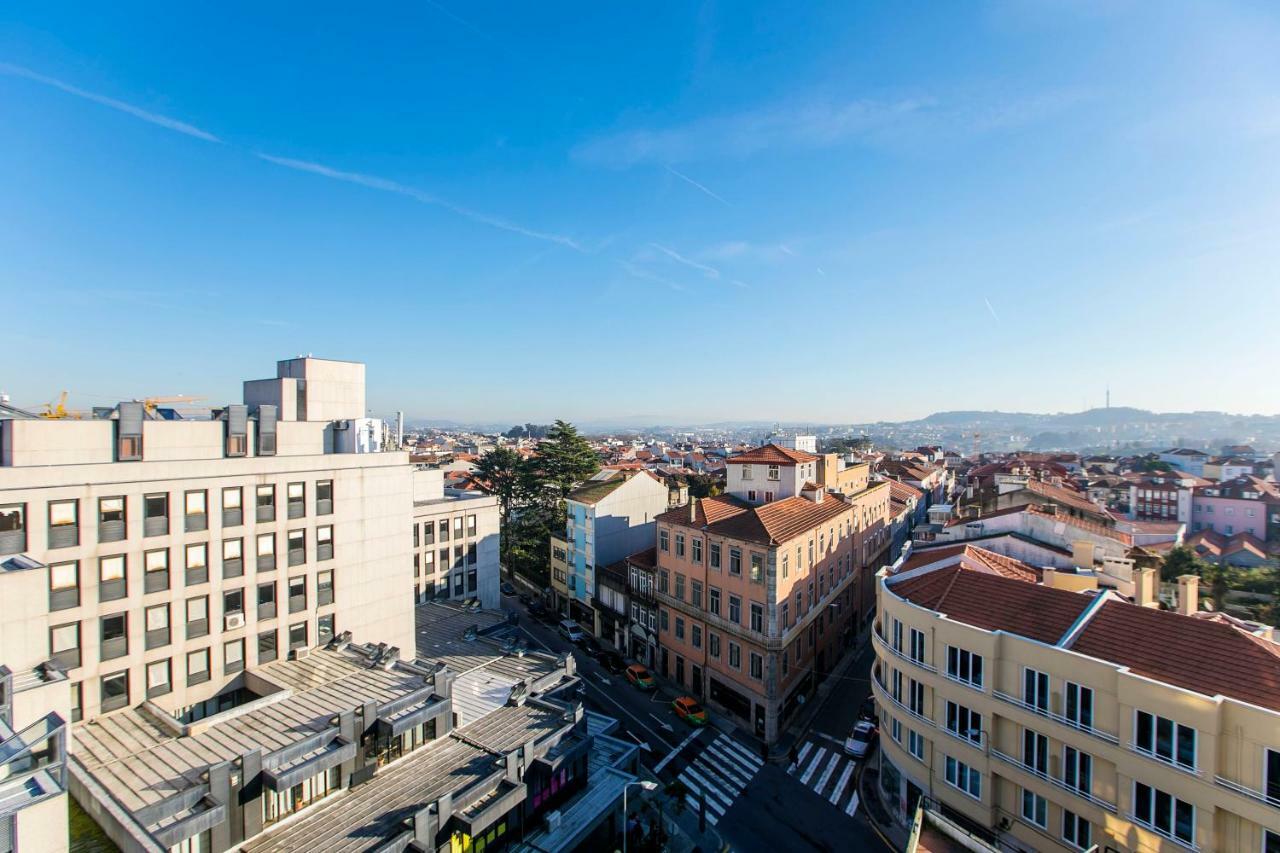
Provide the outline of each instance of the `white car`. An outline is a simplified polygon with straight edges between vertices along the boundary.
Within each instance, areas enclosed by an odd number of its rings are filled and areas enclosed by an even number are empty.
[[[572,642],[576,643],[585,638],[587,633],[575,622],[566,618],[559,623],[559,634]]]
[[[866,757],[877,734],[877,728],[875,724],[865,720],[857,723],[852,733],[845,741],[844,748],[847,754],[856,759],[861,759]]]

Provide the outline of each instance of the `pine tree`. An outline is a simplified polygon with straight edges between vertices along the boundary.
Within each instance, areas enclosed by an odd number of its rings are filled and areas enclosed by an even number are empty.
[[[599,470],[599,458],[588,442],[581,436],[573,425],[562,420],[557,420],[547,433],[547,437],[538,446],[536,463],[543,482],[556,487],[562,498],[577,484],[589,478]]]

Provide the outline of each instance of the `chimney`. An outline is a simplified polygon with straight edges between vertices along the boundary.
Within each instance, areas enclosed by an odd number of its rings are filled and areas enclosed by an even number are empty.
[[[696,497],[691,497],[688,503],[689,511],[689,521],[692,523],[696,523],[697,519],[697,510],[699,499]]]
[[[1199,576],[1192,574],[1187,574],[1178,577],[1178,592],[1177,609],[1180,614],[1189,616],[1197,612],[1199,603],[1199,594],[1198,590]]]
[[[1155,569],[1149,568],[1134,569],[1134,603],[1141,607],[1158,608],[1157,593],[1157,579]]]

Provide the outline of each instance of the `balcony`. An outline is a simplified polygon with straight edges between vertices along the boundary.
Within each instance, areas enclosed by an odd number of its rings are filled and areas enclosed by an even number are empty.
[[[1164,766],[1169,767],[1191,776],[1203,779],[1207,778],[1207,774],[1203,770],[1184,764],[1173,759],[1166,759],[1150,751],[1139,746],[1135,743],[1131,742],[1125,745],[1129,751]]]
[[[874,674],[874,683],[880,690],[884,700],[890,705],[894,706],[902,713],[921,723],[930,727],[935,727],[935,723],[929,718],[913,710],[893,697],[889,690],[881,679],[878,670]],[[980,747],[974,744],[975,748],[980,748]]]
[[[1064,716],[1038,707],[1021,699],[1017,696],[997,690],[992,693],[997,699],[1020,708],[1027,712],[1043,718],[1052,720],[1075,731],[1097,738],[1113,745],[1119,745],[1119,740],[1116,736],[1089,726],[1080,724]]]
[[[1114,814],[1118,812],[1116,804],[1071,785],[1061,779],[1052,776],[1028,765],[1014,757],[997,749],[993,749],[989,752],[996,758],[1063,791],[1087,801]]]
[[[1251,799],[1259,803],[1280,809],[1280,797],[1272,796],[1263,791],[1254,789],[1217,774],[1214,778],[1216,785]]]
[[[7,821],[14,814],[30,806],[62,794],[66,791],[66,723],[55,713],[51,713],[16,733],[0,718],[0,821]]]

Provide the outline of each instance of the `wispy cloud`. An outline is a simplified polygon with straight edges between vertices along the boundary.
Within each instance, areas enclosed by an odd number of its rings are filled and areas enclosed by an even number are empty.
[[[710,197],[730,207],[734,206],[725,199],[701,183],[669,166],[664,166],[667,172],[680,179],[699,190]]]
[[[221,143],[221,139],[209,132],[188,123],[146,110],[123,101],[82,89],[55,78],[47,76],[23,67],[0,62],[0,73],[23,78],[51,87],[75,96],[130,115],[152,124],[208,142]]]
[[[765,243],[742,240],[734,240],[715,244],[705,248],[696,253],[697,257],[708,260],[727,261],[777,262],[795,256],[795,252],[785,243]]]
[[[388,179],[372,175],[340,170],[318,163],[256,152],[256,156],[265,161],[283,167],[406,197],[423,204],[439,207],[476,222],[531,238],[567,247],[580,252],[586,251],[578,242],[566,236],[527,227],[503,218],[461,206],[422,190]]]
[[[708,278],[717,279],[721,278],[721,272],[716,268],[691,259],[668,247],[657,243],[650,243],[649,246],[658,251],[672,260],[698,271]]]
[[[998,322],[1000,322],[1000,318],[988,298],[984,296],[983,300],[988,310],[994,319]]]
[[[682,291],[686,290],[685,286],[666,278],[658,275],[627,261],[619,261],[619,263],[628,274],[635,278],[662,284],[676,291]]]
[[[819,102],[798,106],[789,101],[739,113],[702,118],[683,125],[665,129],[636,129],[608,135],[587,141],[574,149],[573,156],[581,162],[623,169],[646,161],[666,164],[694,161],[715,156],[746,157],[759,151],[775,147],[804,148],[826,147],[895,123],[934,106],[932,98],[904,98],[895,100],[858,99],[839,102]]]

